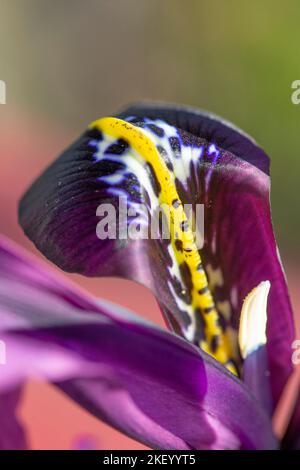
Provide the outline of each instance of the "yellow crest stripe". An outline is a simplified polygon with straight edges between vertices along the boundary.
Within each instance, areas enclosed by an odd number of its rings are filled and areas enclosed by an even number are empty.
[[[176,188],[174,173],[169,170],[151,138],[141,129],[123,120],[111,117],[106,117],[93,122],[90,127],[98,129],[105,135],[124,140],[135,150],[142,159],[152,166],[153,170],[160,185],[159,203],[162,207],[167,206],[170,214],[166,214],[170,225],[171,244],[175,254],[176,260],[179,265],[185,262],[188,266],[191,274],[192,286],[192,304],[194,315],[202,315],[205,320],[206,327],[205,331],[206,341],[201,341],[200,346],[219,361],[226,365],[228,369],[235,373],[235,369],[231,361],[232,355],[230,341],[218,324],[218,313],[215,307],[213,297],[209,289],[205,271],[202,266],[201,258],[195,243],[195,238],[187,219],[183,206]],[[217,338],[218,345],[212,352],[211,342]],[[181,240],[181,251],[176,246],[176,240]]]

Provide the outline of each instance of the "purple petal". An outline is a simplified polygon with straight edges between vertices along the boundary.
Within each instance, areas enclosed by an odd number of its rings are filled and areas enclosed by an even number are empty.
[[[215,115],[192,107],[187,107],[171,104],[148,103],[147,102],[130,106],[117,116],[124,118],[128,116],[146,117],[154,119],[158,118],[166,121],[178,128],[183,130],[191,134],[205,139],[209,142],[212,142],[221,148],[226,150],[244,160],[252,164],[267,174],[269,174],[269,158],[265,153],[250,136],[245,133],[230,122]]]
[[[38,373],[55,382],[72,397],[97,416],[131,436],[153,447],[185,449],[192,448],[275,448],[276,444],[271,430],[270,421],[240,381],[207,355],[178,337],[141,321],[130,314],[109,304],[100,304],[80,293],[75,294],[75,288],[46,272],[43,267],[20,254],[8,244],[0,244],[0,285],[5,284],[5,289],[0,292],[1,333],[7,344],[7,363],[0,377],[0,390],[5,390],[8,385],[17,385],[33,373]],[[21,360],[22,372],[15,361],[14,356]]]
[[[18,387],[18,389],[13,389],[0,395],[0,424],[1,422],[0,431],[0,450],[25,450],[27,447],[26,437],[21,425],[16,415],[16,411],[20,399],[21,391]],[[0,369],[0,370],[2,374],[2,369]]]
[[[290,346],[294,338],[294,329],[290,303],[274,237],[270,214],[269,195],[268,158],[253,140],[240,131],[216,117],[192,110],[170,107],[141,105],[131,108],[120,116],[140,126],[156,126],[156,122],[146,122],[144,118],[161,119],[176,127],[181,147],[199,154],[198,159],[190,162],[185,179],[181,172],[175,172],[177,189],[183,202],[192,204],[201,203],[205,204],[205,244],[201,253],[219,313],[220,323],[225,331],[229,327],[237,330],[243,298],[263,280],[271,281],[268,328],[268,354],[273,397],[275,405],[291,371]],[[20,221],[27,235],[48,258],[64,269],[94,276],[112,275],[125,277],[142,283],[152,289],[170,325],[179,333],[181,325],[189,320],[186,313],[190,301],[181,285],[189,282],[186,273],[181,274],[180,283],[172,274],[172,260],[168,251],[168,244],[161,241],[99,240],[96,235],[97,218],[96,210],[100,202],[106,201],[116,205],[118,191],[126,191],[132,204],[149,198],[144,180],[138,179],[138,175],[128,170],[122,159],[124,144],[115,141],[113,150],[106,148],[99,153],[101,137],[97,131],[90,129],[61,156],[35,183],[23,198],[20,207]],[[121,174],[128,177],[107,184],[107,177]],[[114,152],[114,159],[105,156]],[[149,176],[150,184],[155,185]]]
[[[269,159],[265,153],[252,138],[228,122],[216,116],[195,109],[165,105],[145,104],[130,107],[119,116],[131,115],[165,120],[169,123],[200,138],[215,143],[219,147],[221,156],[212,166],[207,167],[207,163],[198,169],[188,183],[188,191],[196,196],[194,202],[205,203],[205,245],[202,253],[206,266],[210,266],[209,275],[211,283],[216,283],[214,297],[218,301],[221,312],[224,308],[227,315],[231,315],[232,326],[237,330],[239,323],[239,318],[243,301],[247,294],[262,281],[269,280],[271,284],[268,313],[268,341],[267,345],[274,404],[276,404],[287,380],[292,371],[291,354],[291,345],[295,336],[293,316],[286,283],[273,231],[270,212],[270,198]],[[207,189],[208,175],[211,179]],[[263,375],[263,370],[258,375]]]

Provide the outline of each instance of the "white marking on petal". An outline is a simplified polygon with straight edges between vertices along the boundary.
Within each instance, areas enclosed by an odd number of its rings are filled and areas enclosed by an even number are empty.
[[[103,181],[109,184],[114,185],[120,184],[123,180],[124,178],[124,174],[121,172],[116,172],[112,174],[107,176],[103,176],[99,177],[99,180]]]
[[[267,303],[269,291],[271,285],[269,281],[262,282],[248,294],[244,301],[241,314],[240,321],[239,335],[238,337],[239,345],[243,359],[259,348],[261,346],[265,345],[267,340],[266,336],[267,314]]]
[[[178,306],[179,310],[185,311],[188,315],[191,321],[190,325],[187,327],[185,327],[183,332],[186,339],[191,343],[195,335],[196,324],[195,321],[195,317],[192,306],[187,304],[177,295],[173,286],[171,282],[169,281],[168,280],[168,285],[172,295],[175,300],[177,306]]]

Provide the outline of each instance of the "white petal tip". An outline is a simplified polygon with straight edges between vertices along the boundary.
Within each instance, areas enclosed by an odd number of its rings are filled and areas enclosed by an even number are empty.
[[[243,359],[244,359],[254,351],[265,344],[267,340],[266,336],[267,314],[267,304],[268,296],[271,284],[268,280],[262,282],[249,293],[245,299],[243,305],[240,319],[239,338],[238,336],[239,345]]]

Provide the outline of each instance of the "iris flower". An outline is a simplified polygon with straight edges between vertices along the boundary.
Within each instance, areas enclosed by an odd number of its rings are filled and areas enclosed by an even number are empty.
[[[292,344],[295,336],[291,306],[272,228],[269,201],[270,185],[268,157],[251,138],[224,120],[193,109],[162,105],[141,104],[132,107],[114,117],[99,119],[43,173],[22,198],[19,213],[20,222],[26,234],[44,255],[63,270],[89,276],[110,276],[126,278],[148,287],[155,296],[169,330],[163,330],[119,306],[90,296],[6,240],[1,239],[0,252],[0,338],[6,349],[7,363],[1,367],[0,381],[1,399],[1,447],[24,448],[26,437],[15,414],[23,383],[29,376],[38,375],[50,381],[95,416],[151,448],[170,449],[260,449],[299,448],[300,414],[298,395],[298,374],[292,363]],[[101,239],[97,234],[100,204],[111,203],[119,217],[119,197],[126,197],[127,206],[135,209],[143,202],[151,217],[164,206],[170,210],[169,227],[173,229],[170,238],[164,238],[120,237],[129,223],[136,222],[136,228],[150,223],[138,211],[117,228],[117,236]],[[183,204],[204,205],[204,242],[200,248],[195,243],[195,230],[183,209]],[[286,407],[281,406],[287,392],[290,398]]]

